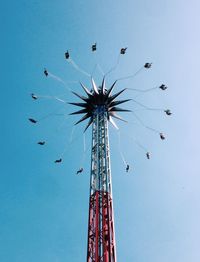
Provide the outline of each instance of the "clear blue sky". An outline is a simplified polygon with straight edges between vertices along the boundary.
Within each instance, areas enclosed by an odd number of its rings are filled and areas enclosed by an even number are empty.
[[[43,119],[36,125],[32,125],[27,120],[30,116],[40,119],[54,110],[59,113],[69,113],[75,109],[56,101],[42,99],[35,101],[31,100],[30,93],[49,95],[57,95],[64,94],[63,98],[68,101],[77,101],[69,92],[64,89],[62,83],[42,75],[44,67],[65,81],[80,80],[89,85],[89,79],[73,69],[64,58],[64,52],[69,49],[75,61],[90,73],[96,58],[105,72],[115,63],[120,47],[128,46],[126,55],[122,57],[118,69],[108,76],[108,86],[117,78],[133,73],[146,62],[153,61],[152,70],[141,72],[136,78],[118,83],[116,91],[123,87],[134,88],[150,88],[163,83],[170,87],[164,93],[158,90],[138,98],[139,101],[153,107],[169,108],[174,112],[171,118],[160,112],[137,111],[146,124],[164,132],[167,140],[161,141],[158,135],[140,126],[132,114],[123,114],[130,124],[119,123],[121,135],[121,145],[126,161],[132,166],[128,176],[124,171],[124,166],[118,149],[116,131],[111,127],[110,131],[111,137],[113,192],[114,200],[117,252],[118,262],[200,262],[199,244],[200,240],[200,208],[199,135],[200,131],[199,116],[199,92],[200,44],[199,18],[200,5],[198,0],[185,1],[177,0],[162,1],[154,0],[97,1],[47,0],[12,1],[1,1],[0,12],[1,46],[0,50],[1,104],[1,136],[0,213],[0,262],[80,262],[85,261],[86,253],[90,156],[90,130],[86,135],[87,154],[83,163],[83,124],[76,128],[71,137],[73,124],[77,118],[73,117],[66,119],[62,116],[56,116]],[[145,157],[145,152],[135,144],[132,138],[133,132],[137,138],[153,154],[149,162]],[[67,142],[67,149],[61,165],[55,165],[53,161],[61,155]],[[89,49],[93,42],[98,42],[98,51],[95,58]],[[82,176],[76,176],[75,171],[83,164],[85,171]],[[37,140],[47,140],[45,147],[38,147]],[[128,91],[122,96],[132,98],[135,93]],[[75,83],[69,87],[77,91],[82,89]],[[97,82],[101,80],[101,75],[98,70],[95,75]],[[129,107],[134,110],[134,104],[130,102]],[[72,144],[68,144],[72,136]]]

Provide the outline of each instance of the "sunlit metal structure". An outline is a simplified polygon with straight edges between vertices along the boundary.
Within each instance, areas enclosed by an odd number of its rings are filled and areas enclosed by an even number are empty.
[[[92,78],[92,89],[90,90],[82,84],[81,85],[87,96],[83,96],[74,92],[72,92],[84,102],[78,103],[71,103],[69,104],[84,108],[71,114],[85,114],[76,124],[77,124],[87,119],[90,119],[85,129],[85,130],[92,124],[92,137],[91,160],[90,190],[89,203],[88,233],[87,254],[87,262],[117,262],[116,253],[113,204],[111,172],[108,122],[110,122],[117,128],[113,118],[124,120],[115,113],[117,112],[130,111],[128,110],[117,107],[117,105],[124,103],[130,100],[130,99],[116,101],[116,99],[125,89],[122,90],[117,93],[112,95],[112,91],[116,83],[116,80],[111,87],[107,91],[104,78],[100,87],[97,86]]]

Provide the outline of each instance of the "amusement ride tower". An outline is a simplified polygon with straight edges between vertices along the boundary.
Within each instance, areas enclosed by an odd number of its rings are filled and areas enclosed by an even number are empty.
[[[83,102],[79,103],[69,103],[83,108],[82,109],[71,114],[85,114],[76,124],[77,124],[87,119],[90,119],[84,131],[92,124],[92,137],[91,160],[90,189],[89,204],[88,232],[87,255],[87,262],[117,262],[116,254],[116,250],[114,226],[114,216],[113,207],[112,188],[109,141],[108,122],[110,122],[117,128],[113,118],[124,120],[116,114],[116,112],[131,111],[117,107],[117,105],[124,103],[131,99],[121,100],[115,100],[125,89],[122,90],[115,94],[111,93],[117,81],[116,80],[109,89],[106,89],[105,84],[105,78],[104,78],[101,86],[98,88],[92,78],[92,89],[91,91],[81,83],[81,85],[87,96],[83,96],[73,92],[73,94],[80,98]]]

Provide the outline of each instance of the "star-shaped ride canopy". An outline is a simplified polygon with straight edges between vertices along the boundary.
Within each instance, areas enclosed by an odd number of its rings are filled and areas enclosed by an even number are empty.
[[[80,110],[72,113],[70,115],[80,114],[84,114],[84,116],[77,122],[74,124],[76,125],[85,120],[89,118],[89,121],[84,131],[86,131],[88,127],[92,124],[94,115],[98,107],[103,106],[104,106],[105,111],[107,112],[108,119],[117,129],[117,127],[112,117],[119,119],[123,121],[124,121],[121,117],[116,114],[116,112],[130,112],[131,110],[124,109],[116,106],[123,103],[124,103],[131,100],[132,99],[120,100],[116,100],[117,97],[127,89],[122,89],[122,90],[112,95],[112,91],[117,81],[114,82],[111,87],[107,90],[105,86],[105,78],[103,78],[102,85],[98,88],[92,77],[92,90],[90,91],[81,83],[80,83],[87,96],[87,97],[80,95],[77,93],[72,91],[72,93],[82,100],[84,102],[78,103],[71,102],[69,104],[73,105],[84,108]]]

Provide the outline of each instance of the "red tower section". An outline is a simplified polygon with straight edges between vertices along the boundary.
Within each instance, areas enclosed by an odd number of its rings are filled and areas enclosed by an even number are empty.
[[[116,261],[115,252],[114,229],[113,217],[112,204],[112,199],[109,193],[96,191],[90,198],[89,216],[88,231],[88,247],[87,260],[88,262],[97,261],[103,261],[105,262]]]

